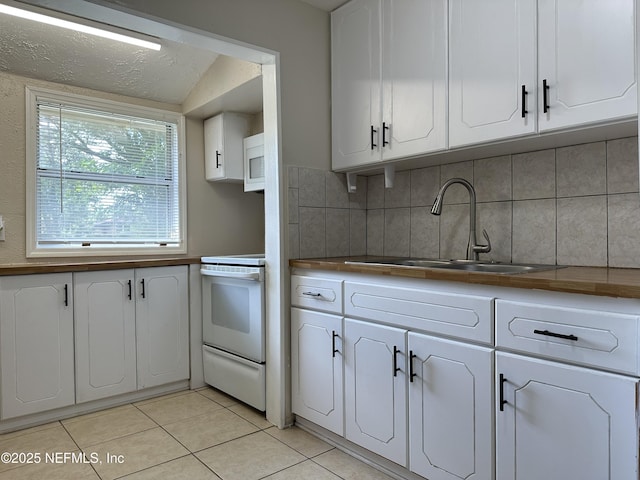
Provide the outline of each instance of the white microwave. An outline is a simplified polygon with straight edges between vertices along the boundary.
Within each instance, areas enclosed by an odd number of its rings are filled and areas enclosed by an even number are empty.
[[[259,134],[244,138],[244,192],[264,190],[265,180],[264,139],[264,133]]]

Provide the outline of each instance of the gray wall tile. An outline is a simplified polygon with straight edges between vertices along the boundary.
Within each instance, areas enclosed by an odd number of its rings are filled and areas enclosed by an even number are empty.
[[[467,162],[463,162],[445,165],[441,165],[440,183],[439,188],[448,180],[455,177],[462,178],[473,184],[473,164],[472,160]],[[455,184],[450,187],[447,190],[444,197],[444,204],[450,204],[469,203],[469,195],[467,190],[463,185]]]
[[[512,155],[513,183],[513,199],[516,200],[550,198],[555,198],[556,194],[556,153],[555,149]]]
[[[569,197],[606,194],[606,146],[605,142],[592,143],[561,148],[557,149],[556,154],[557,197]]]
[[[440,258],[451,259],[465,259],[466,257],[469,232],[469,205],[450,205],[445,207],[440,218]]]
[[[439,258],[439,217],[430,213],[430,207],[411,207],[410,256],[414,257],[433,258]]]
[[[556,199],[541,199],[539,200],[529,200],[513,202],[513,227],[512,250],[512,261],[517,262],[551,264],[556,264]]]
[[[349,209],[342,209],[326,208],[326,255],[329,257],[348,256],[350,252],[349,246],[350,238],[350,220]]]
[[[350,201],[347,186],[346,177],[343,173],[326,172],[325,182],[326,186],[326,206],[330,208],[349,208]]]
[[[326,208],[300,207],[299,212],[300,255],[301,258],[311,258],[326,257],[326,241],[325,237],[326,233]]]
[[[640,245],[640,195],[637,193],[630,194],[610,195],[608,198],[608,210],[609,266],[615,267],[640,268],[640,255],[637,250]]]
[[[384,182],[384,175],[374,175],[367,177],[368,182],[367,185],[367,209],[377,209],[384,208],[385,195]]]
[[[594,266],[607,266],[607,197],[603,195],[585,197],[563,198],[557,200],[557,263],[567,265]]]
[[[410,200],[411,188],[410,190],[411,175],[411,171],[402,171],[395,174],[394,184],[393,188],[384,188],[385,196],[385,202],[384,204],[385,208],[393,208],[410,207]]]
[[[349,207],[353,209],[367,209],[367,186],[368,184],[367,177],[360,175],[357,177],[356,188],[356,192],[352,193],[349,193]]]
[[[511,262],[512,250],[512,202],[491,202],[479,204],[477,210],[477,223],[476,228],[477,244],[486,245],[486,240],[482,234],[482,230],[485,229],[489,235],[492,247],[491,252],[484,254],[480,254],[480,259],[489,259],[494,261]]]
[[[366,210],[350,209],[350,255],[366,255],[367,251],[367,214]]]
[[[639,192],[639,185],[638,137],[633,137],[615,140],[611,140],[607,142],[607,193],[611,194]]]
[[[508,201],[512,199],[512,175],[511,156],[506,156],[496,157],[474,161],[473,183],[476,193],[478,202],[485,202]]]
[[[288,223],[299,223],[299,211],[298,213],[299,204],[298,200],[299,190],[295,188],[288,188]]]
[[[299,224],[288,224],[289,248],[289,259],[296,259],[300,258],[300,247]]]
[[[384,254],[384,209],[367,210],[367,255],[380,256]]]
[[[299,205],[302,207],[326,207],[325,177],[326,171],[307,168],[299,168]]]
[[[431,206],[436,198],[440,185],[440,166],[417,169],[411,171],[411,195],[410,204],[412,207]]]
[[[410,256],[410,208],[406,208],[395,208],[385,209],[384,220],[384,255],[393,256]]]

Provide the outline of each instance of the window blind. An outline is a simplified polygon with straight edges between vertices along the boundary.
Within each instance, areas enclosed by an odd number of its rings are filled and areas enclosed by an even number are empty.
[[[148,244],[177,245],[181,240],[178,175],[178,124],[37,99],[36,103],[37,119],[36,146],[36,242],[42,246],[56,244],[76,244],[86,246],[101,244],[119,245]]]

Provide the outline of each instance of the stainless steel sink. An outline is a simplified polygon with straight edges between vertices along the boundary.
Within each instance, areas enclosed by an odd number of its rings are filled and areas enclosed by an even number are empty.
[[[383,259],[371,259],[360,261],[350,261],[344,262],[349,264],[386,265],[392,265],[408,267],[414,267],[431,268],[497,274],[517,274],[564,268],[564,266],[540,264],[528,264],[498,263],[477,261],[459,260],[396,258],[385,258]]]

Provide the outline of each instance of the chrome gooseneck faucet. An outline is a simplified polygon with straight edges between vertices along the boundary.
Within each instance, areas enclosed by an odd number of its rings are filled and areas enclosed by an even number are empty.
[[[444,195],[449,186],[457,183],[465,186],[469,193],[470,199],[470,219],[469,236],[466,260],[479,260],[478,253],[487,253],[491,251],[491,244],[487,232],[483,229],[482,233],[487,242],[487,245],[478,245],[476,235],[476,195],[474,187],[467,180],[460,178],[451,178],[444,183],[440,189],[434,202],[431,211],[432,215],[440,215],[442,210],[442,204]]]

